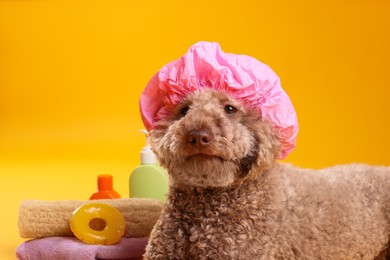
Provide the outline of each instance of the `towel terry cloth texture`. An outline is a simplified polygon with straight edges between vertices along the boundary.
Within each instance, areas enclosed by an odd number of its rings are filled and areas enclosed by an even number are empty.
[[[38,238],[58,236],[73,236],[70,226],[70,219],[74,210],[80,206],[92,202],[90,201],[67,200],[61,201],[24,200],[19,207],[19,216],[18,223],[20,236],[24,238]],[[150,199],[135,199],[123,198],[112,200],[99,200],[98,203],[106,203],[114,207],[124,215],[126,226],[124,237],[148,237],[153,227],[159,218],[163,205],[161,201]]]
[[[86,244],[74,237],[46,237],[48,238],[35,239],[24,242],[17,248],[16,253],[17,258],[21,260],[115,260],[129,260],[142,259],[142,255],[144,254],[148,239],[146,238],[122,238],[117,244],[111,245],[90,245]]]

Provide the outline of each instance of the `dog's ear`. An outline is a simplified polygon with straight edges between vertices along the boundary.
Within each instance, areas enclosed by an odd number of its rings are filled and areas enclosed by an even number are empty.
[[[258,170],[262,171],[266,169],[273,164],[273,163],[279,156],[281,152],[281,145],[278,132],[269,120],[259,117],[258,112],[250,112],[243,123],[252,133],[254,140],[250,154],[242,160],[242,170],[246,170],[249,172],[254,167]]]
[[[155,154],[160,165],[165,168],[167,167],[168,162],[163,155],[163,151],[168,148],[166,148],[167,142],[163,142],[162,140],[164,137],[169,126],[167,122],[165,120],[161,120],[161,121],[157,127],[149,132],[149,138],[148,140],[152,150]]]
[[[272,124],[272,123],[267,120],[263,119],[260,124],[259,130],[256,134],[259,141],[258,162],[259,166],[266,167],[270,165],[280,156],[281,150],[281,145],[279,136],[278,132]]]

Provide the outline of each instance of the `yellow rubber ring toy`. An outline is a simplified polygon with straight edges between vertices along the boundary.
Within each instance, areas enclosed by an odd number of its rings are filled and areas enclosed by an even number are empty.
[[[115,208],[107,204],[101,203],[90,203],[81,206],[74,211],[70,221],[70,227],[75,236],[87,244],[114,244],[119,241],[124,234],[125,230],[125,221],[123,215]]]

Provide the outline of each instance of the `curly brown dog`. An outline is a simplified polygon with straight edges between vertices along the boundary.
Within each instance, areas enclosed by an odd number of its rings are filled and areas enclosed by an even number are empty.
[[[280,152],[280,144],[277,132],[269,122],[261,118],[258,112],[244,106],[229,95],[206,88],[187,95],[168,119],[160,120],[150,135],[150,141],[161,165],[168,170],[170,178],[170,189],[164,210],[151,235],[145,257],[152,259],[386,259],[390,235],[390,167],[375,167],[356,164],[334,167],[316,171],[301,169],[289,165],[279,164],[276,160]]]

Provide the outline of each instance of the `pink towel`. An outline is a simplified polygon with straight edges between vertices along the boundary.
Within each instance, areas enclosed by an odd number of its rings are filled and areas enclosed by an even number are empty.
[[[86,244],[74,237],[49,237],[45,238],[30,240],[23,243],[17,248],[16,253],[17,258],[21,260],[94,260],[96,259],[103,260],[110,259],[108,260],[119,259],[123,260],[128,259],[142,259],[142,255],[144,254],[148,239],[146,238],[122,238],[119,243],[112,245],[90,245]]]

